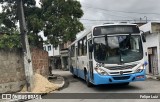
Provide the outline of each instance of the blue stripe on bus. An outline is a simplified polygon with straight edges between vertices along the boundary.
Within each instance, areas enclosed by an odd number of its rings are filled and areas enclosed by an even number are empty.
[[[109,76],[104,76],[97,74],[99,73],[94,73],[93,76],[94,74],[94,78],[93,82],[90,82],[94,84],[94,85],[105,84],[109,84],[120,83],[131,82],[138,81],[142,81],[146,80],[145,71],[144,69],[143,71],[139,73],[127,74],[123,75]],[[71,73],[83,79],[85,79],[84,72],[84,70],[80,69],[72,68],[74,69],[74,73]],[[144,78],[135,78],[138,76],[144,76]],[[126,79],[123,79],[123,80],[117,78],[122,78],[125,77],[123,78],[128,77],[130,78]],[[117,79],[115,80],[116,77]],[[89,75],[88,76],[89,78]]]
[[[137,73],[124,75],[110,76],[104,76],[100,75],[97,73],[95,74],[94,72],[94,83],[95,85],[104,84],[109,84],[120,83],[131,82],[138,81],[142,81],[146,80],[145,71],[144,69],[141,73]],[[116,80],[114,79],[115,77],[120,78],[127,77],[127,76],[130,78],[123,80],[119,79],[121,80]],[[138,76],[144,76],[144,78],[138,78],[140,79],[136,78]]]

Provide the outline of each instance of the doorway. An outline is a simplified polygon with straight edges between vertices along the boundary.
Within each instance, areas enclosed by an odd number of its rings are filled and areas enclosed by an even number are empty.
[[[148,54],[149,68],[149,74],[154,75],[158,75],[158,58],[157,47],[151,47],[149,48],[148,49]]]

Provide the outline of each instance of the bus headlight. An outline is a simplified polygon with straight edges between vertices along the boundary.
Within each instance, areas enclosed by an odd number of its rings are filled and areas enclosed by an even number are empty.
[[[108,75],[108,73],[102,69],[100,68],[96,68],[98,67],[94,68],[97,73],[101,75]]]
[[[137,68],[136,72],[142,72],[144,69],[144,65],[142,64],[141,66]]]

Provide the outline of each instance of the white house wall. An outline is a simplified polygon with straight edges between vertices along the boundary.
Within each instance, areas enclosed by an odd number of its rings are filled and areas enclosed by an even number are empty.
[[[44,45],[42,46],[45,47],[44,51],[45,49],[48,53],[48,56],[53,56],[53,45],[49,44]],[[51,46],[51,50],[48,49],[48,46]]]
[[[150,21],[149,23],[148,23],[144,25],[140,26],[140,30],[144,31],[142,32],[147,32],[148,31],[152,32],[151,23]]]
[[[59,56],[60,54],[60,50],[59,45],[58,47],[53,49],[53,53],[54,51],[53,55],[55,56]]]
[[[148,62],[148,54],[147,49],[150,47],[157,47],[158,62],[158,73],[160,73],[160,62],[159,64],[160,60],[160,34],[158,33],[154,33],[156,32],[152,30],[155,30],[153,28],[153,24],[156,22],[150,22],[146,24],[141,26],[140,29],[141,30],[145,32],[149,31],[152,33],[150,34],[146,34],[146,42],[144,44],[144,48],[143,46],[144,52],[145,54],[147,52],[147,56],[145,55],[145,58]],[[147,65],[147,71],[145,72],[149,73],[149,69]]]
[[[53,46],[51,44],[51,49],[52,50],[48,51],[49,56],[53,56]]]
[[[158,58],[158,62],[160,61],[159,50],[159,34],[148,34],[146,37],[146,42],[144,43],[144,47],[143,47],[145,54],[147,52],[147,56],[145,55],[145,60],[149,61],[148,60],[148,54],[147,49],[151,47],[157,47]],[[149,73],[149,69],[147,65],[147,74],[149,74],[148,71]],[[158,68],[160,68],[160,64],[158,63]],[[159,71],[159,73],[160,73],[160,72]]]

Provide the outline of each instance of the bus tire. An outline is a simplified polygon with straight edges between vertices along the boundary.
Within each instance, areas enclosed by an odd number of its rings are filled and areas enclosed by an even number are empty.
[[[70,72],[73,73],[74,73],[73,66],[70,66]]]
[[[72,65],[70,68],[70,72],[72,73],[73,78],[77,78],[78,77],[74,74],[74,70]]]
[[[85,80],[88,87],[91,87],[92,85],[91,81],[90,83],[88,76],[87,78],[87,72],[85,72]]]
[[[77,78],[78,77],[74,74],[73,73],[73,78]]]

